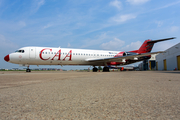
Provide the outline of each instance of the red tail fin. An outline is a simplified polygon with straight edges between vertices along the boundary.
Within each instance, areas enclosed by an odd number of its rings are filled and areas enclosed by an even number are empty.
[[[151,52],[151,51],[153,47],[154,43],[163,41],[168,40],[175,39],[175,37],[173,37],[171,38],[161,39],[157,40],[153,40],[153,41],[149,39],[150,40],[145,40],[144,42],[139,49],[140,50],[129,51],[131,52],[137,53],[141,54],[139,53],[144,53]]]
[[[147,40],[145,41],[144,42],[141,46],[138,51],[138,53],[144,53],[151,52],[152,48],[154,44],[155,43],[147,43],[152,40]]]
[[[152,40],[148,40],[144,41],[144,42],[139,49],[139,50],[130,51],[130,52],[139,53],[139,54],[142,53],[146,53],[151,51],[154,44],[155,43],[147,43]]]

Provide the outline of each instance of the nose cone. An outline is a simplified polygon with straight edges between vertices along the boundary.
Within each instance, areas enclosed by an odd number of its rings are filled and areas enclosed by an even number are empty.
[[[9,60],[9,55],[8,55],[4,57],[4,60],[8,62],[10,59]]]

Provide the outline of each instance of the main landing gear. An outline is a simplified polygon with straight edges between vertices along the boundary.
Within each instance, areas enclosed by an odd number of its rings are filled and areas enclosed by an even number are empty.
[[[109,72],[109,67],[104,67],[103,70],[103,72]],[[97,72],[98,70],[95,66],[93,69],[93,72]]]
[[[109,72],[109,67],[104,67],[103,70],[103,72]]]
[[[97,72],[98,70],[95,66],[93,69],[93,72]]]
[[[31,72],[31,68],[30,70],[28,65],[26,71],[27,72]]]

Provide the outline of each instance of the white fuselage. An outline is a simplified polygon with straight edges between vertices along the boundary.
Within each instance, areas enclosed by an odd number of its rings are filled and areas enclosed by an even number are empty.
[[[95,66],[104,66],[103,71],[109,71],[108,65],[125,65],[130,64],[144,60],[146,60],[150,58],[152,54],[162,53],[162,51],[158,52],[151,52],[153,45],[158,42],[174,39],[174,37],[171,38],[168,38],[156,40],[152,41],[153,40],[145,40],[144,42],[138,50],[128,51],[129,52],[121,51],[113,51],[95,50],[79,49],[61,48],[41,47],[25,47],[21,48],[14,53],[5,56],[4,59],[5,61],[25,66],[34,65],[90,65],[94,66],[93,71],[97,71],[97,67],[96,69]],[[27,70],[29,71],[29,67]]]
[[[9,62],[17,64],[26,65],[95,65],[105,65],[102,63],[98,64],[97,62],[89,62],[86,60],[94,59],[111,58],[118,55],[117,54],[121,52],[119,51],[113,51],[95,50],[79,49],[61,48],[55,48],[45,47],[47,48],[41,47],[25,47],[21,48],[17,51],[14,53],[9,54]]]

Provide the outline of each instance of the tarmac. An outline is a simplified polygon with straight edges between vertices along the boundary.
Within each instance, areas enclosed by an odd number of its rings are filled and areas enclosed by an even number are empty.
[[[42,119],[47,120],[90,120],[127,120],[136,119],[140,120],[148,119],[169,120],[167,119],[180,120],[180,71],[134,71],[112,72],[80,72],[70,71],[66,72],[58,71],[32,71],[30,74],[23,71],[0,71],[0,120],[28,120],[33,119],[38,120]]]

